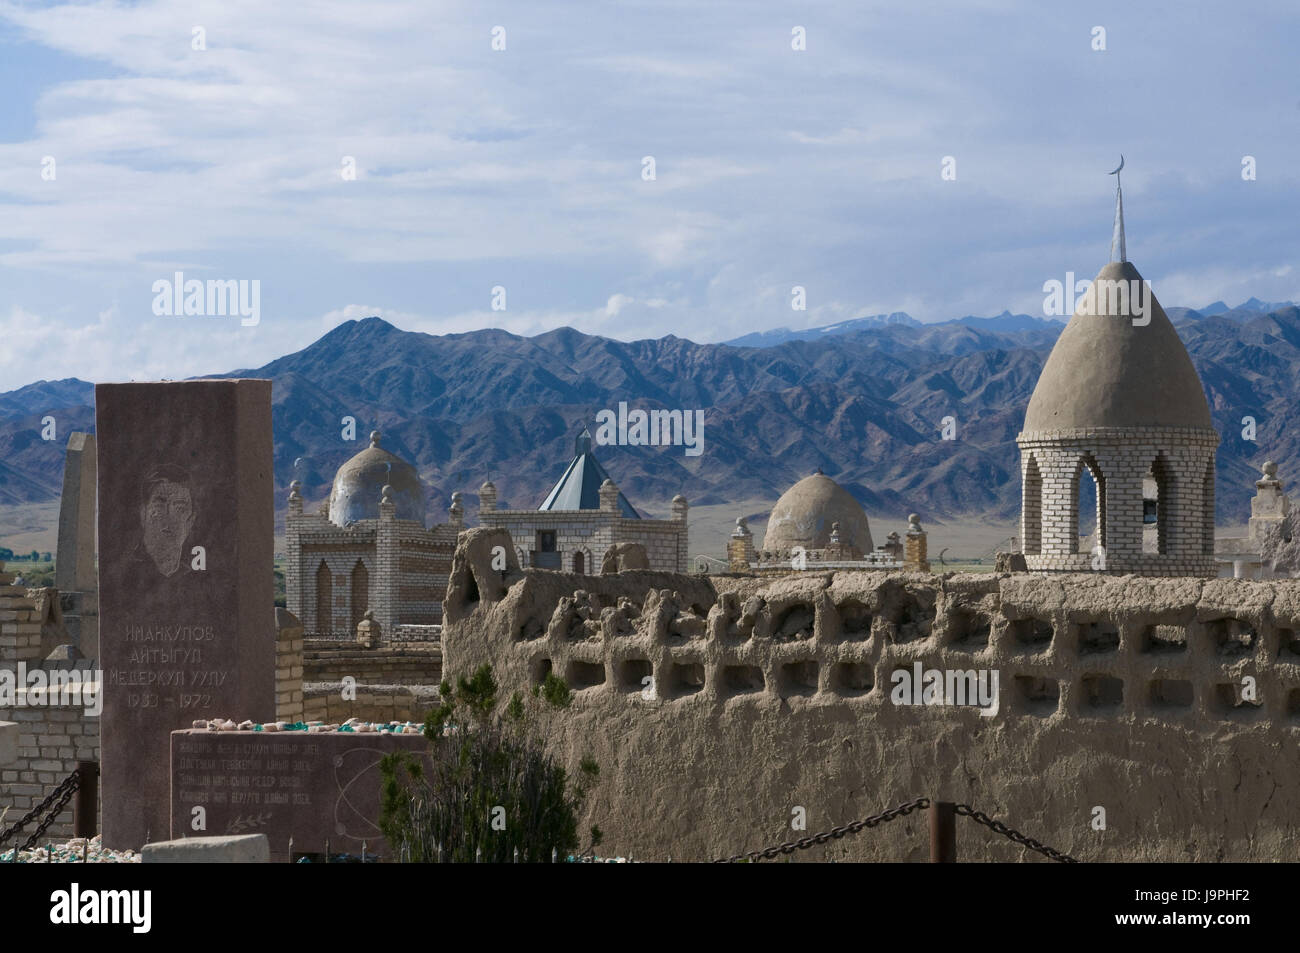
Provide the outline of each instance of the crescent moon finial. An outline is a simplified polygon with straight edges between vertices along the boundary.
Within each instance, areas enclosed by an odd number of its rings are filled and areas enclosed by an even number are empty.
[[[1124,157],[1121,153],[1121,161],[1118,167],[1114,170],[1108,174],[1112,175],[1116,175],[1123,169],[1124,165]]]

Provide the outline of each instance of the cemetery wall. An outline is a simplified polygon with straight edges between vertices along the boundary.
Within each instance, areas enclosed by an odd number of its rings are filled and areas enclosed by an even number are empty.
[[[513,558],[504,572],[492,570],[492,548],[511,547],[504,532],[480,528],[461,535],[445,604],[444,665],[450,679],[492,663],[503,701],[555,673],[573,690],[567,710],[540,713],[537,728],[550,750],[573,769],[588,754],[602,767],[585,819],[605,831],[604,853],[703,860],[767,846],[843,824],[920,796],[963,802],[1082,860],[1257,861],[1291,859],[1300,851],[1300,756],[1300,582],[1019,574],[981,575],[840,571],[769,577],[709,577],[640,571],[597,577],[521,569]],[[987,716],[974,706],[899,704],[897,671],[912,674],[926,670],[998,673],[998,710]],[[808,859],[921,860],[928,848],[921,814],[802,853]],[[959,859],[1042,859],[974,824],[959,828]],[[807,829],[791,829],[801,814]]]
[[[437,685],[441,679],[441,646],[437,643],[416,643],[388,644],[367,650],[354,644],[309,642],[304,649],[302,666],[304,679],[309,682],[337,682],[348,675],[359,683],[374,684]]]
[[[13,824],[75,770],[77,761],[99,761],[99,719],[75,698],[60,698],[68,704],[50,705],[42,694],[32,694],[19,687],[12,706],[0,705],[0,720],[19,724],[17,760],[0,766],[0,810],[10,809],[0,829]],[[40,667],[42,656],[42,627],[50,606],[58,604],[57,589],[36,590],[13,586],[13,574],[5,572],[0,562],[0,669],[15,679],[20,661],[29,669]],[[46,832],[51,838],[69,837],[73,834],[71,801]]]
[[[411,722],[422,723],[429,710],[438,704],[437,690],[430,685],[423,691],[399,684],[358,684],[355,699],[345,699],[338,684],[309,683],[304,689],[304,712],[298,720],[338,724],[353,718],[374,722]]]
[[[29,700],[26,692],[20,692],[18,708],[0,708],[0,721],[16,721],[19,726],[17,761],[0,766],[0,811],[9,807],[9,812],[0,828],[10,826],[46,797],[51,791],[76,769],[78,761],[99,762],[99,718],[74,700],[69,704],[50,706],[41,698]],[[71,800],[47,830],[46,836],[49,841],[73,836],[73,809]],[[35,829],[34,823],[25,828],[22,837],[31,834]]]

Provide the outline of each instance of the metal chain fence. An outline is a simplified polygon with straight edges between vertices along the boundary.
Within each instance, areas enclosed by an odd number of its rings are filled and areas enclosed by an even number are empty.
[[[0,833],[0,847],[2,847],[32,821],[44,814],[44,818],[33,833],[19,846],[15,846],[15,851],[31,849],[63,810],[79,786],[79,775],[74,772],[66,778],[43,800],[13,825]]]
[[[930,807],[931,799],[922,797],[849,824],[793,841],[716,860],[715,863],[730,863],[740,861],[756,861],[789,854],[861,831],[909,814],[916,810]],[[979,824],[1053,860],[1064,863],[1079,863],[1076,859],[1045,845],[1033,838],[1028,837],[966,804],[955,804],[955,813],[960,816],[967,816]]]
[[[743,860],[754,861],[773,858],[780,854],[787,854],[851,834],[855,834],[866,828],[873,828],[878,825],[909,814],[915,810],[929,808],[931,800],[923,797],[840,827],[779,845],[735,855],[714,861],[716,863],[729,863]]]
[[[1033,838],[1028,837],[983,813],[963,804],[955,804],[955,813],[960,816],[967,816],[976,822],[1004,836],[1021,845],[1037,852],[1055,861],[1065,863],[1079,863],[1077,859],[1065,854],[1045,845]]]

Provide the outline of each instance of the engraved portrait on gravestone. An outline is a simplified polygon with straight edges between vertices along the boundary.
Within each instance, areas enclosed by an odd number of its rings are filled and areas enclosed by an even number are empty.
[[[159,466],[149,473],[142,488],[139,516],[142,533],[141,546],[151,562],[163,576],[169,577],[177,572],[188,554],[185,544],[195,523],[195,502],[188,474],[183,468],[169,464]]]

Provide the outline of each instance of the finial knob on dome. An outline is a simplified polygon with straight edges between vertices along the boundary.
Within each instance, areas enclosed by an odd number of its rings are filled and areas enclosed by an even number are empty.
[[[392,497],[394,490],[392,486],[385,484],[381,490],[381,498],[382,502],[391,504],[393,502]]]
[[[1271,480],[1276,478],[1277,468],[1277,464],[1272,461],[1266,461],[1262,467],[1262,471],[1265,477]]]
[[[369,438],[371,447],[379,447],[382,436],[381,432],[377,430],[370,432]]]
[[[302,485],[300,481],[295,480],[290,483],[290,500],[301,500],[300,490]]]

